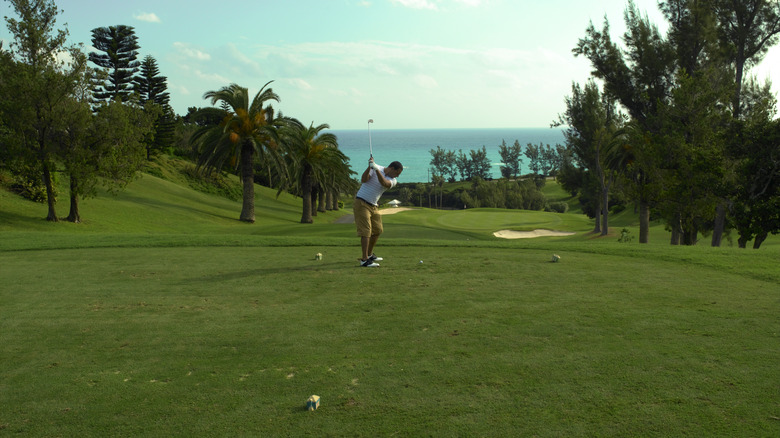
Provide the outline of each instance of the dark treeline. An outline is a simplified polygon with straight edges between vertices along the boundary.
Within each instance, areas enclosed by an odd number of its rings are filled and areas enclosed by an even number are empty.
[[[567,208],[564,203],[547,203],[541,190],[548,176],[555,176],[566,158],[566,149],[560,145],[553,147],[549,145],[528,143],[523,150],[517,140],[509,147],[504,139],[498,149],[502,160],[500,168],[502,179],[498,181],[492,181],[491,172],[491,162],[488,158],[485,145],[481,149],[471,150],[466,154],[461,150],[456,151],[446,150],[438,146],[430,151],[432,158],[430,162],[432,184],[418,184],[408,185],[397,193],[402,201],[415,205],[436,208],[500,208],[538,210],[544,209],[565,212]],[[529,161],[530,172],[520,176],[520,170],[523,163],[523,154]],[[454,183],[458,181],[471,183],[465,185],[461,184],[451,190],[444,191],[445,182]]]
[[[670,26],[666,35],[629,1],[625,15],[626,31],[619,46],[612,38],[608,21],[600,29],[591,23],[573,50],[574,55],[591,61],[592,77],[583,85],[573,83],[572,94],[565,98],[566,110],[554,123],[565,128],[566,145],[574,158],[560,169],[559,180],[573,195],[579,195],[585,211],[590,211],[596,219],[596,231],[607,234],[610,205],[614,200],[636,204],[640,217],[640,243],[647,243],[650,219],[662,220],[671,232],[671,244],[695,245],[702,235],[711,236],[711,245],[719,246],[726,231],[735,228],[741,248],[752,238],[757,249],[769,233],[780,233],[780,122],[776,117],[777,102],[768,83],[760,84],[747,74],[750,67],[758,64],[771,46],[777,43],[780,30],[780,2],[763,0],[694,2],[686,0],[659,1],[659,6]]]

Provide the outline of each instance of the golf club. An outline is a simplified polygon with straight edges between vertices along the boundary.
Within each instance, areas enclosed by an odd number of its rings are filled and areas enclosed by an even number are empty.
[[[373,158],[373,153],[371,141],[371,137],[370,124],[373,123],[373,119],[369,119],[368,122],[368,131],[369,139],[370,153],[370,157]]]

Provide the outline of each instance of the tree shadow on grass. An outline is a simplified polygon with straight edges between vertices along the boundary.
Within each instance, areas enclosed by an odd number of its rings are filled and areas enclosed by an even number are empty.
[[[227,272],[206,275],[188,280],[183,281],[187,284],[203,282],[205,280],[218,283],[220,282],[250,278],[278,274],[288,274],[292,272],[345,271],[359,266],[355,263],[354,265],[347,262],[333,262],[329,263],[315,262],[310,265],[304,265],[296,266],[284,265],[271,267],[267,267],[241,271]]]

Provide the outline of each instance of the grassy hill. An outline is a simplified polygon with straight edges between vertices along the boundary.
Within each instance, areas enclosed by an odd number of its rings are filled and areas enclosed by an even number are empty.
[[[257,186],[257,223],[239,223],[240,203],[197,186],[176,163],[164,161],[115,197],[106,194],[82,202],[83,224],[45,222],[46,207],[0,189],[0,394],[0,435],[51,436],[383,436],[780,436],[778,318],[780,244],[774,235],[758,250],[670,246],[662,226],[653,227],[650,245],[617,243],[616,236],[598,237],[589,233],[593,223],[582,215],[488,209],[449,211],[418,209],[385,216],[386,231],[376,251],[385,258],[378,269],[357,268],[358,243],[353,225],[334,222],[351,209],[320,214],[313,224],[300,224],[300,199]],[[575,236],[504,240],[492,236],[499,229],[530,230],[540,228],[576,232]],[[628,210],[612,218],[612,224],[637,233],[635,217]],[[305,401],[312,393],[322,397],[320,410],[306,412]],[[547,184],[546,196],[567,200],[558,186]],[[559,263],[550,263],[552,253],[562,256]]]

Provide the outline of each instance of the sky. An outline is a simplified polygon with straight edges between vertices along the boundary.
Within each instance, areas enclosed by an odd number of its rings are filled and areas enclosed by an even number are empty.
[[[281,98],[274,108],[307,124],[328,124],[332,130],[365,129],[368,119],[373,119],[372,129],[493,128],[547,127],[565,111],[564,97],[571,94],[572,82],[584,84],[591,75],[589,61],[571,53],[591,20],[599,30],[608,18],[613,40],[620,40],[625,29],[622,19],[628,0],[235,0],[228,2],[192,0],[54,0],[61,11],[56,27],[67,27],[72,44],[83,43],[85,52],[91,52],[91,29],[119,25],[134,26],[140,47],[139,60],[150,54],[157,60],[161,75],[166,77],[174,112],[185,115],[188,107],[211,106],[202,95],[234,83],[247,88],[252,97],[267,83]],[[760,65],[751,71],[760,80],[771,78],[776,95],[780,89],[780,47],[775,46]],[[635,5],[665,32],[666,26],[654,0],[635,0]],[[0,16],[16,16],[8,1],[1,1]],[[7,49],[11,36],[4,22],[0,29],[0,38]]]

